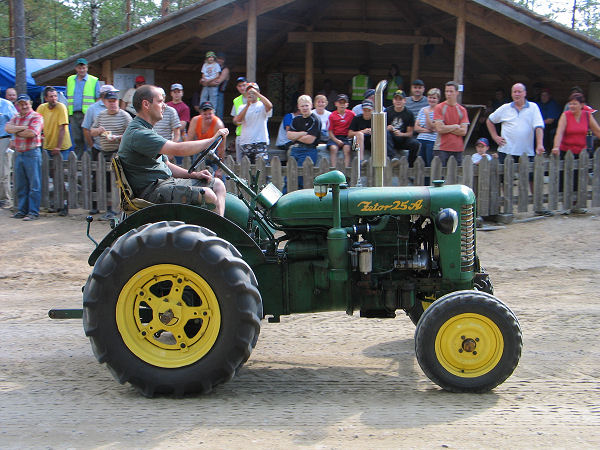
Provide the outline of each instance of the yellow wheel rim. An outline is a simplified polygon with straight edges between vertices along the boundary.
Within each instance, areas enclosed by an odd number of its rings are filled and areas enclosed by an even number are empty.
[[[438,361],[448,372],[460,377],[472,378],[484,375],[496,367],[502,357],[504,345],[502,333],[496,324],[486,316],[472,313],[464,313],[451,318],[442,325],[437,334],[435,342],[435,350]]]
[[[175,368],[189,365],[201,359],[211,350],[219,334],[221,319],[219,304],[213,290],[200,275],[182,266],[167,264],[159,264],[143,269],[130,278],[121,291],[116,306],[116,323],[125,345],[140,359],[152,365],[167,368]]]

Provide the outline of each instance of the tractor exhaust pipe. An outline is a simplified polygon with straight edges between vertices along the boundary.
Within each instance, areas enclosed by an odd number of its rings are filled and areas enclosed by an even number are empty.
[[[387,115],[383,107],[383,92],[387,85],[387,80],[381,80],[376,87],[374,111],[372,119],[372,138],[373,142],[372,149],[372,164],[374,171],[374,186],[379,187],[383,187],[383,175],[386,164],[387,134],[386,126],[387,124]]]

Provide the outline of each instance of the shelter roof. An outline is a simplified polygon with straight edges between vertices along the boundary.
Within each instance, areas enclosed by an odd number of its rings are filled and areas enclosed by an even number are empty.
[[[451,79],[453,70],[456,29],[457,2],[442,0],[384,0],[380,1],[356,0],[255,0],[258,19],[257,47],[258,77],[273,71],[303,73],[305,65],[305,42],[315,42],[314,69],[317,74],[342,76],[355,73],[360,65],[366,63],[374,73],[384,75],[392,61],[405,71],[411,66],[414,44],[421,44],[422,53],[419,74],[422,78]],[[465,79],[484,80],[491,82],[511,82],[516,79],[531,80],[546,78],[570,84],[585,84],[600,78],[600,42],[574,31],[505,0],[466,0],[467,40],[465,54]],[[150,68],[160,71],[199,73],[207,50],[225,51],[229,67],[235,72],[245,73],[248,0],[204,0],[93,47],[33,74],[39,84],[56,83],[72,73],[77,58],[86,57],[90,63],[90,72],[96,74],[120,68]]]

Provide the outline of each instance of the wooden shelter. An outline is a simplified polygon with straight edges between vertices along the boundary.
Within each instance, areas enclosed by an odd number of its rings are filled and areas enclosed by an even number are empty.
[[[281,114],[286,107],[285,100],[294,91],[314,94],[322,87],[325,79],[330,79],[335,90],[347,91],[348,81],[365,64],[374,83],[385,78],[392,63],[398,66],[408,88],[412,79],[421,77],[428,87],[440,87],[447,81],[453,79],[465,85],[463,103],[486,103],[498,86],[508,90],[514,82],[523,82],[529,86],[538,83],[551,89],[556,99],[564,99],[573,85],[579,85],[587,92],[590,102],[600,106],[600,43],[505,0],[204,0],[82,52],[33,74],[38,84],[64,84],[66,76],[74,72],[75,60],[80,57],[88,58],[91,72],[110,84],[120,69],[153,70],[155,84],[168,88],[172,82],[183,82],[188,100],[197,87],[205,51],[224,51],[233,77],[244,75],[259,82],[275,100],[276,114]],[[236,93],[230,86],[227,100]]]

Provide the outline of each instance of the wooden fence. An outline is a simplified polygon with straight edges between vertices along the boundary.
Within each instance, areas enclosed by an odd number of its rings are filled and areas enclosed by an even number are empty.
[[[462,167],[457,165],[455,159],[451,158],[446,167],[442,167],[439,158],[434,158],[431,167],[425,167],[423,160],[419,157],[411,169],[406,158],[388,160],[384,172],[384,186],[430,185],[432,180],[444,179],[447,184],[463,184],[473,188],[477,195],[478,214],[484,216],[524,212],[555,211],[576,208],[581,209],[600,206],[600,149],[591,157],[584,151],[577,160],[569,152],[563,161],[555,156],[536,155],[533,163],[524,155],[517,159],[508,156],[502,166],[497,159],[482,160],[479,165],[472,165],[470,155],[465,155]],[[70,208],[92,209],[92,202],[97,202],[98,209],[104,211],[110,203],[115,209],[118,205],[118,196],[114,175],[109,164],[102,159],[93,162],[88,152],[79,161],[74,153],[70,153],[68,161],[63,161],[60,156],[50,157],[44,151],[42,162],[42,208],[60,208],[66,199]],[[268,163],[262,160],[253,166],[246,157],[239,165],[228,155],[226,163],[239,177],[248,178],[250,172],[260,171],[260,185],[270,180],[281,190],[285,188],[290,192],[298,189],[298,177],[303,176],[304,188],[313,188],[313,177],[331,170],[327,159],[320,159],[316,166],[308,157],[300,168],[292,157],[284,167],[277,156]],[[358,160],[354,159],[351,167],[345,168],[340,160],[336,168],[346,175],[352,187],[359,183]],[[360,182],[364,186],[372,186],[374,178],[370,159],[361,162]],[[226,184],[228,192],[236,192],[235,182],[228,180]],[[189,157],[184,159],[183,167],[189,167],[191,161]]]

